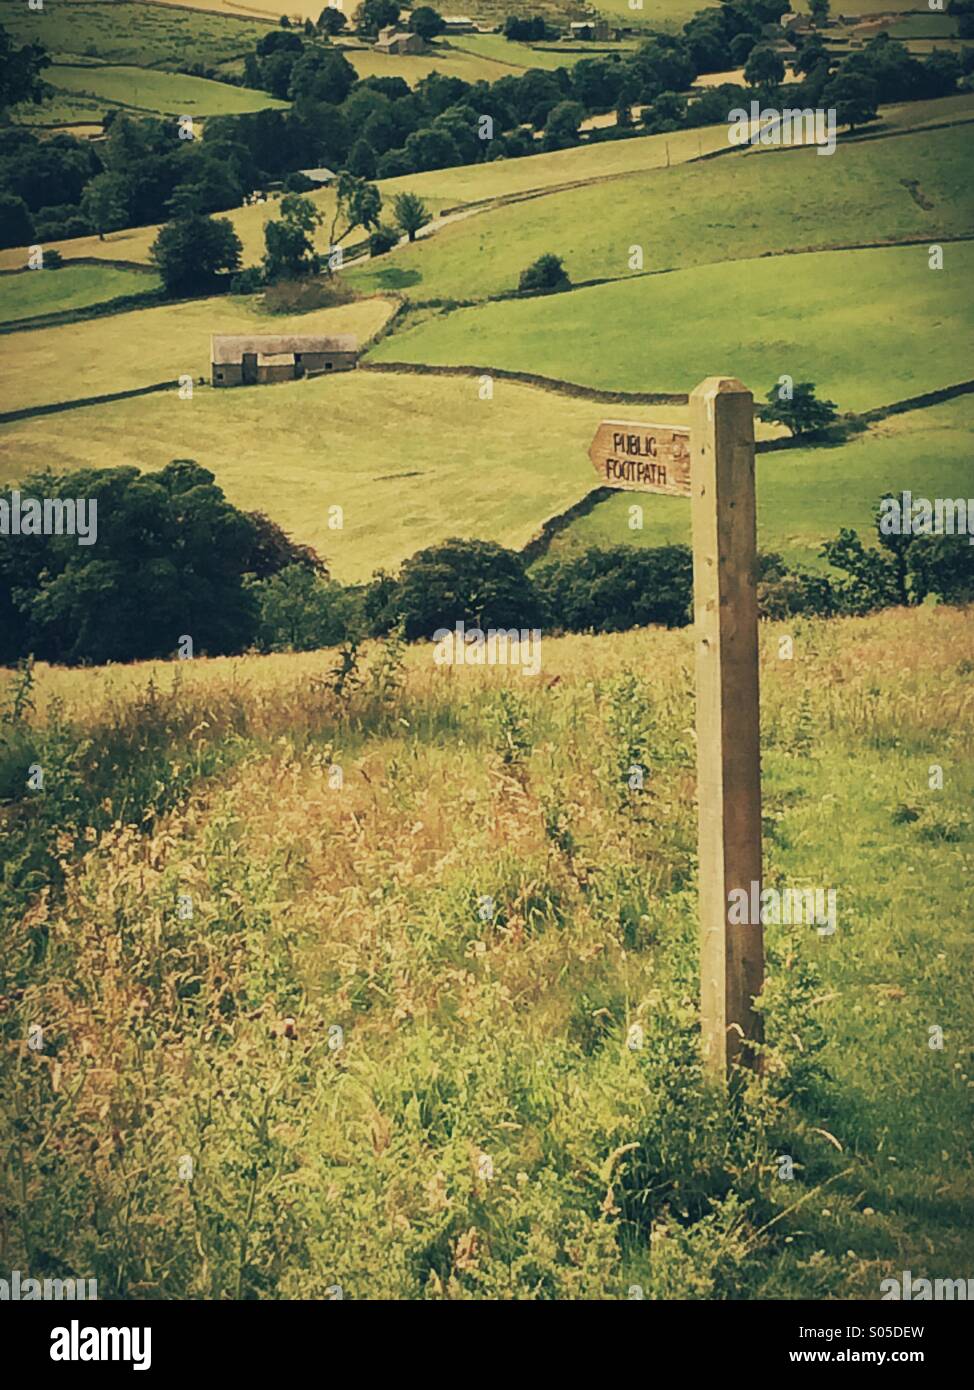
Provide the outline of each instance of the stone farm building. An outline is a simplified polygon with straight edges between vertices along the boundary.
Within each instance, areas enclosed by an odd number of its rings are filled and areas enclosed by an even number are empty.
[[[352,369],[356,366],[358,353],[357,339],[346,335],[327,337],[262,335],[252,336],[215,336],[211,338],[212,384],[217,387],[247,384],[263,384]]]
[[[418,34],[398,29],[393,25],[379,30],[374,47],[376,51],[391,54],[418,54],[425,53],[427,47],[424,41]]]
[[[609,25],[606,19],[594,19],[586,21],[573,22],[569,24],[569,37],[576,39],[602,41],[607,41],[609,37]]]

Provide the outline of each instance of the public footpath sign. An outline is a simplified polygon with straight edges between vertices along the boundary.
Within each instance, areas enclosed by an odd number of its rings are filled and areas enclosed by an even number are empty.
[[[762,871],[754,434],[752,393],[735,378],[711,377],[690,394],[690,428],[603,420],[588,454],[606,486],[689,497],[692,510],[695,646],[702,1044],[705,1064],[711,1073],[725,1079],[735,1064],[757,1066],[755,1044],[761,1042],[761,1021],[752,1004],[763,988],[763,934],[761,922],[728,922],[730,895],[737,888],[759,902]]]

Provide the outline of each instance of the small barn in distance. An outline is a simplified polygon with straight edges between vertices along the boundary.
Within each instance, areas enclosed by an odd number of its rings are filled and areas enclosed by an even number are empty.
[[[343,335],[327,337],[263,335],[249,336],[225,336],[213,335],[211,339],[211,382],[216,387],[246,384],[263,384],[352,369],[357,365],[358,345],[354,337]]]
[[[427,52],[427,46],[424,40],[417,34],[407,31],[398,29],[394,24],[379,30],[374,47],[376,51],[394,55],[399,54],[420,54]]]

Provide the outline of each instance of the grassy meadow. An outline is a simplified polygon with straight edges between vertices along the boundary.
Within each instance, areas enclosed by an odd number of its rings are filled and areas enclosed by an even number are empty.
[[[126,269],[107,265],[74,264],[64,265],[56,270],[31,270],[0,276],[0,324],[50,313],[84,309],[117,297],[132,295],[156,289],[161,285],[158,276],[148,271]]]
[[[473,365],[534,372],[603,390],[685,392],[714,372],[738,375],[761,397],[785,373],[797,381],[811,380],[843,410],[863,411],[964,380],[963,345],[971,338],[974,245],[947,245],[942,271],[930,270],[927,246],[793,255],[713,265],[608,284],[547,297],[488,304],[437,315],[376,344],[374,360]],[[597,321],[598,334],[587,331]]]
[[[331,380],[278,385],[268,393],[198,389],[190,406],[159,395],[7,424],[0,434],[10,465],[0,468],[0,483],[48,464],[67,471],[111,458],[154,471],[173,457],[192,457],[213,471],[232,502],[248,510],[265,509],[298,540],[316,547],[342,582],[363,582],[379,567],[393,569],[415,550],[456,534],[481,536],[518,549],[527,544],[545,520],[577,502],[599,484],[586,453],[598,420],[609,414],[678,425],[688,418],[685,406],[608,406],[502,380],[495,381],[493,400],[481,400],[478,377],[430,377],[359,372]],[[910,488],[920,496],[962,496],[970,490],[969,438],[974,422],[972,397],[889,418],[839,446],[761,454],[758,459],[758,521],[760,549],[779,551],[791,563],[822,569],[818,548],[844,525],[870,534],[873,509],[882,492]],[[554,537],[551,553],[592,545],[690,543],[689,510],[680,499],[618,495],[600,504]],[[345,510],[342,530],[329,529],[328,508],[337,503]],[[643,530],[630,530],[630,506],[643,502]],[[782,433],[758,422],[759,439]]]
[[[479,536],[522,547],[546,518],[574,503],[598,482],[586,451],[604,407],[505,381],[495,382],[493,400],[480,400],[478,378],[434,378],[358,372],[337,377],[277,385],[264,392],[198,388],[191,403],[161,394],[0,427],[5,460],[0,466],[0,483],[32,468],[95,466],[107,459],[154,470],[175,457],[191,457],[212,470],[231,501],[247,510],[264,509],[300,541],[316,546],[342,582],[365,582],[378,567],[393,568],[415,550],[455,534]],[[687,420],[687,407],[667,407],[654,413],[675,424]],[[328,508],[336,503],[344,509],[343,529],[328,529]]]
[[[98,1278],[101,1299],[656,1300],[878,1299],[887,1275],[968,1276],[974,1251],[974,1004],[967,887],[974,844],[974,610],[928,600],[917,608],[760,624],[764,884],[836,890],[837,931],[767,924],[762,1065],[731,1098],[700,1067],[694,639],[691,628],[567,636],[545,628],[540,672],[434,663],[430,642],[351,638],[342,649],[97,666],[0,668],[0,1234],[4,1268]],[[191,397],[172,390],[0,423],[0,490],[38,472],[197,460],[238,508],[265,513],[351,586],[453,536],[520,549],[601,484],[586,451],[603,418],[687,424],[689,408],[618,403],[611,392],[684,393],[714,373],[741,377],[759,400],[786,374],[852,415],[964,382],[974,323],[973,93],[885,108],[871,132],[835,152],[728,150],[726,124],[383,180],[383,222],[398,192],[419,193],[435,220],[418,240],[342,273],[358,299],[296,315],[270,314],[257,294],[178,301],[83,319],[84,310],[160,285],[148,259],[157,226],[59,242],[60,270],[0,274],[0,368],[11,413],[193,377]],[[58,94],[31,121],[99,120],[110,107],[201,116],[286,103],[180,71],[194,61],[232,71],[280,17],[321,11],[272,0],[181,0],[171,3],[0,0],[0,22],[23,44],[42,26]],[[868,535],[880,495],[969,496],[974,394],[849,427],[846,439],[757,455],[758,548],[823,573],[820,545],[846,526]],[[365,352],[359,371],[222,391],[209,387],[211,334],[353,334]],[[586,54],[461,34],[421,58],[348,50],[359,74],[494,78],[581,60]],[[624,492],[592,506],[553,538],[542,561],[599,546],[661,546],[691,540],[685,500]],[[614,24],[678,30],[701,0],[596,0]],[[514,299],[519,273],[544,252],[562,257],[572,289]],[[230,211],[247,267],[259,264],[274,200]],[[885,9],[921,43],[947,29],[897,0]],[[325,250],[335,193],[314,192]],[[78,321],[17,329],[16,321],[72,310]],[[569,0],[540,0],[526,12],[576,17]],[[473,16],[503,20],[510,0],[480,0]],[[26,248],[0,251],[0,271],[23,267]],[[547,386],[498,378],[498,370],[554,378]],[[844,14],[874,14],[873,0],[845,0]],[[553,389],[560,381],[595,389],[609,400]],[[757,422],[759,441],[781,438],[785,427]],[[471,370],[422,374],[396,364]]]
[[[537,44],[509,40],[501,33],[464,33],[450,36],[449,43],[453,48],[491,60],[508,68],[553,70],[561,66],[570,68],[581,58],[586,56],[587,45],[580,43],[563,51],[560,44]],[[608,44],[591,45],[600,54],[626,51],[634,45],[630,43]]]
[[[428,647],[366,652],[358,689],[336,695],[328,654],[37,673],[34,713],[14,726],[19,749],[52,769],[43,797],[4,809],[0,829],[14,867],[4,883],[4,974],[20,987],[6,1003],[18,1037],[43,1018],[46,1048],[3,1052],[4,1090],[21,1121],[6,1163],[9,1259],[29,1268],[40,1250],[98,1277],[100,1297],[301,1297],[487,1299],[666,1298],[878,1297],[881,1278],[907,1268],[949,1278],[970,1265],[973,1222],[970,958],[955,899],[971,847],[973,626],[963,610],[938,609],[766,628],[761,639],[766,882],[835,886],[838,930],[769,927],[765,1070],[734,1109],[702,1079],[698,1061],[691,648],[688,632],[544,640],[542,676],[433,666]],[[651,771],[645,794],[634,796],[622,780],[637,746]],[[944,767],[943,790],[927,790],[930,763]],[[30,891],[43,874],[55,876],[57,894]],[[779,659],[781,633],[794,637],[794,659]]]
[[[635,8],[631,7],[628,0],[597,0],[594,7],[598,13],[608,18],[610,23],[623,27],[645,27],[676,33],[699,10],[694,0],[643,0]]]
[[[485,215],[451,222],[436,234],[349,272],[352,283],[364,288],[401,287],[412,300],[481,298],[517,288],[519,272],[544,252],[557,249],[573,282],[638,275],[630,266],[633,245],[641,246],[644,271],[677,269],[794,250],[967,233],[974,220],[974,201],[967,166],[970,135],[966,127],[844,146],[831,158],[809,150],[729,156],[720,160],[630,172],[627,177],[497,207]],[[927,206],[921,206],[907,185],[915,182]],[[613,148],[627,150],[628,141]]]
[[[272,27],[271,22],[254,22],[211,12],[223,8],[219,0],[208,10],[204,7],[197,12],[184,2],[177,8],[161,3],[145,4],[135,0],[114,0],[110,3],[87,3],[83,0],[45,0],[41,19],[42,39],[55,61],[88,58],[102,63],[133,64],[143,67],[176,70],[195,61],[213,66],[244,55]],[[38,35],[38,15],[19,0],[0,0],[0,23],[20,45],[31,41]]]
[[[94,111],[102,113],[110,109],[130,110],[152,115],[235,115],[267,108],[285,109],[289,104],[262,92],[179,73],[155,71],[134,66],[75,66],[53,65],[44,75],[55,91],[50,101],[18,108],[18,117],[23,123],[49,125],[87,119]]]
[[[471,83],[481,81],[493,82],[521,70],[477,52],[458,47],[452,42],[435,41],[431,46],[431,52],[424,54],[387,54],[364,48],[349,49],[345,55],[361,78],[375,76],[402,77],[411,87],[435,71],[444,76],[455,77]]]

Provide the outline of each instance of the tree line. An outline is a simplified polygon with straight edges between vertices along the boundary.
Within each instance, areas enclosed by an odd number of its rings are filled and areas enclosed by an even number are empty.
[[[80,546],[73,535],[21,536],[0,546],[0,663],[8,665],[28,656],[63,664],[98,664],[171,657],[183,650],[195,655],[318,649],[399,631],[406,640],[423,640],[461,620],[469,627],[541,627],[546,632],[614,632],[651,624],[677,627],[692,621],[692,557],[688,546],[636,547],[629,545],[565,549],[528,567],[520,554],[485,540],[452,538],[413,554],[395,574],[379,570],[367,585],[343,586],[330,576],[326,562],[313,549],[296,543],[264,514],[244,512],[228,502],[212,473],[193,460],[179,459],[156,472],[141,473],[133,467],[37,473],[20,484],[21,497],[81,496],[98,504],[97,544]],[[822,547],[829,574],[792,569],[776,554],[761,556],[759,599],[764,616],[865,613],[885,606],[918,603],[931,594],[946,602],[974,601],[974,550],[963,536],[886,534],[877,516],[877,543],[871,545],[849,528]]]

